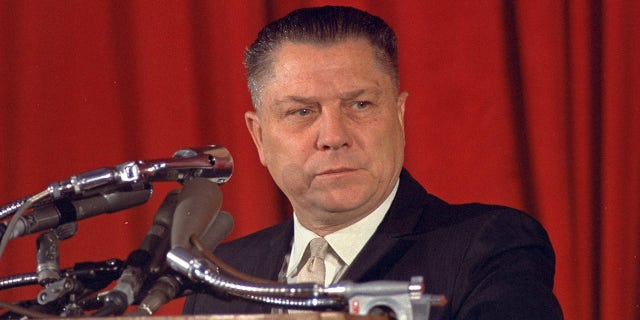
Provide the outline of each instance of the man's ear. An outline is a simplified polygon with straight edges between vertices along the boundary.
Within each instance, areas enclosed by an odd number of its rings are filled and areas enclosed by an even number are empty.
[[[262,133],[262,129],[259,115],[254,111],[247,111],[245,114],[245,119],[248,130],[252,137],[254,143],[258,152],[259,157],[262,164],[266,166],[263,148]]]
[[[397,99],[397,108],[399,120],[403,128],[404,128],[404,117],[405,111],[406,101],[408,97],[408,93],[407,92],[403,92],[401,93],[400,93]]]

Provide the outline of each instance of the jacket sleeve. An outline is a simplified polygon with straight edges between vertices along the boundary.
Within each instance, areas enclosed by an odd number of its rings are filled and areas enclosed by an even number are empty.
[[[562,312],[559,304],[552,291],[555,268],[555,256],[546,232],[539,223],[532,218],[514,210],[505,208],[496,212],[478,228],[474,238],[469,244],[456,280],[457,292],[464,292],[453,310],[458,310],[455,319],[563,319]]]

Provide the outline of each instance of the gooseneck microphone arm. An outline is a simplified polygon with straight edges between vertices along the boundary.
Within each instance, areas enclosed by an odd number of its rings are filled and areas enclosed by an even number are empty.
[[[444,306],[447,302],[446,297],[442,295],[424,294],[425,288],[422,276],[413,276],[409,282],[384,280],[356,283],[349,281],[343,281],[327,287],[316,283],[283,284],[261,283],[248,282],[224,275],[218,270],[220,266],[213,265],[210,260],[198,257],[191,252],[180,247],[175,247],[167,253],[167,261],[172,268],[192,280],[201,283],[208,284],[211,288],[232,296],[280,307],[291,309],[334,310],[344,311],[348,309],[351,314],[367,315],[380,306],[389,307],[398,319],[412,320],[417,319],[428,319],[431,306]]]
[[[295,308],[316,308],[340,310],[344,309],[347,301],[342,297],[321,295],[322,286],[316,283],[283,284],[279,283],[251,283],[228,277],[218,273],[216,267],[207,260],[199,257],[181,247],[175,247],[167,253],[167,261],[173,269],[186,276],[193,281],[204,283],[209,285],[213,288],[234,296],[282,307]]]

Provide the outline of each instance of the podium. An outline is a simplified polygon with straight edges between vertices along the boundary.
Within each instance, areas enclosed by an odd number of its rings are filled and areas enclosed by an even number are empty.
[[[122,320],[388,320],[388,316],[363,316],[340,312],[303,312],[305,313],[283,314],[265,314],[213,315],[187,315],[177,316],[127,317],[89,318],[93,320],[97,319]]]

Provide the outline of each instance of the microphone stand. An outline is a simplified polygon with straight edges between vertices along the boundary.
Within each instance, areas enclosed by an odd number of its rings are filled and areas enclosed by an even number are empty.
[[[73,267],[61,270],[59,280],[46,284],[44,289],[38,294],[36,299],[19,303],[23,308],[12,308],[13,304],[1,305],[15,314],[27,315],[25,309],[48,314],[49,318],[61,316],[81,316],[84,309],[98,307],[91,305],[91,294],[105,288],[120,276],[124,268],[124,261],[117,259],[109,259],[104,261],[94,262],[86,262],[76,263]],[[10,289],[25,286],[38,284],[38,272],[16,275],[0,278],[0,290]],[[0,316],[1,319],[7,316]]]
[[[215,184],[223,184],[229,180],[233,172],[233,158],[226,148],[214,144],[199,147],[180,149],[171,158],[125,162],[112,168],[102,168],[74,175],[68,179],[54,182],[38,193],[0,206],[0,220],[12,215],[13,219],[0,224],[0,258],[10,238],[55,228],[55,230],[44,233],[38,238],[37,272],[16,275],[0,278],[0,290],[38,284],[43,286],[36,299],[22,303],[33,310],[0,301],[0,306],[16,313],[30,317],[52,317],[53,312],[62,316],[83,316],[83,310],[105,308],[104,302],[99,296],[91,294],[103,289],[122,276],[125,270],[125,262],[115,259],[96,263],[90,262],[76,264],[73,269],[59,270],[58,242],[72,236],[76,231],[77,225],[72,222],[99,214],[116,212],[146,202],[152,193],[151,182],[162,181],[176,181],[181,183],[198,179],[207,180]],[[146,274],[155,271],[143,264],[144,273],[139,285],[147,285],[145,279],[155,280],[160,274]],[[167,249],[159,249],[158,259],[152,259],[149,265],[159,268],[164,265],[162,259]],[[114,195],[132,195],[132,199],[120,199]],[[39,313],[34,309],[41,309],[47,313]],[[24,217],[29,209],[31,214]],[[156,273],[164,271],[159,269]]]
[[[58,316],[82,316],[84,310],[79,302],[94,292],[102,290],[121,275],[124,263],[116,258],[100,262],[90,262],[78,263],[72,268],[60,270],[59,263],[59,241],[72,237],[77,231],[77,223],[70,222],[62,224],[47,232],[41,234],[36,241],[37,253],[36,251],[37,272],[16,275],[0,278],[0,290],[38,284],[45,288],[38,293],[36,299],[22,302],[17,305],[13,304],[0,303],[5,308],[11,311],[2,316],[12,318],[15,313],[35,318]]]

